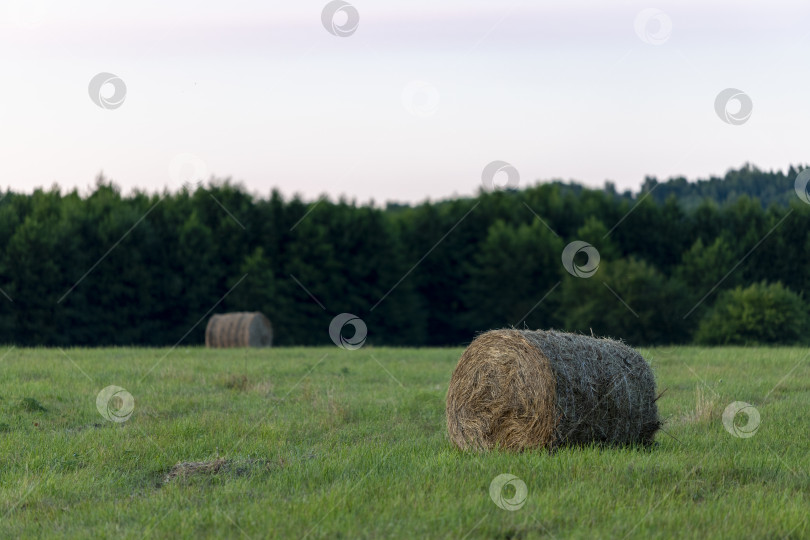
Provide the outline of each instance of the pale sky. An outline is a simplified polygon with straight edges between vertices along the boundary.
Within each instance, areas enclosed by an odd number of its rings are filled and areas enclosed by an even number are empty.
[[[87,189],[101,170],[125,190],[175,188],[199,174],[233,178],[263,196],[273,188],[313,199],[324,193],[363,201],[416,201],[474,194],[481,186],[481,169],[494,160],[506,161],[519,171],[521,186],[552,178],[571,179],[595,187],[611,179],[621,189],[638,189],[645,175],[706,177],[749,162],[767,170],[810,161],[810,140],[805,125],[810,117],[810,2],[675,1],[671,2],[548,1],[351,1],[360,18],[355,32],[345,38],[330,34],[322,23],[323,0],[199,2],[144,0],[137,2],[0,1],[0,187],[29,192],[37,186]],[[754,110],[739,126],[724,122],[715,110],[715,97],[729,87],[748,95]],[[98,73],[113,73],[127,86],[123,101],[116,109],[96,106],[87,87]],[[732,100],[726,112],[734,116],[738,103]],[[104,86],[101,97],[110,98],[111,87]]]

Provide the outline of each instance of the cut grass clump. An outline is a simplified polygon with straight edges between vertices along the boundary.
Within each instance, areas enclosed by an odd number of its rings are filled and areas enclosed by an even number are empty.
[[[163,479],[163,483],[167,484],[177,479],[189,479],[195,477],[207,477],[226,473],[232,476],[244,476],[257,471],[262,470],[267,468],[268,464],[266,460],[248,458],[237,460],[230,460],[223,458],[219,458],[209,461],[183,462],[178,463],[172,467]]]
[[[164,483],[168,483],[177,478],[186,478],[194,476],[205,476],[218,474],[222,469],[228,465],[228,461],[224,458],[220,458],[212,461],[186,462],[181,462],[174,465],[164,478]]]
[[[215,383],[220,386],[229,390],[240,392],[255,392],[266,396],[271,394],[274,386],[272,381],[268,379],[263,380],[254,378],[250,378],[245,374],[229,374],[220,376],[215,379]]]
[[[233,390],[244,391],[249,387],[247,375],[230,375],[223,383],[223,387]]]
[[[24,412],[47,412],[48,409],[41,404],[37,399],[30,397],[25,397],[19,401],[15,408],[16,410]]]

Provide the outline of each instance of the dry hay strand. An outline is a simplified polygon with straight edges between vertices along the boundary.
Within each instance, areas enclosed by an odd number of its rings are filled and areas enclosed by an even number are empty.
[[[451,441],[461,449],[488,450],[495,448],[516,451],[538,448],[553,449],[561,445],[600,444],[652,444],[661,423],[657,410],[655,381],[651,368],[638,352],[618,341],[560,332],[503,329],[489,331],[478,336],[463,353],[451,378],[446,401],[447,428]]]
[[[238,347],[272,347],[273,332],[271,322],[261,312],[232,312],[234,313],[218,314],[211,317],[207,325],[205,342],[207,347],[217,348]]]

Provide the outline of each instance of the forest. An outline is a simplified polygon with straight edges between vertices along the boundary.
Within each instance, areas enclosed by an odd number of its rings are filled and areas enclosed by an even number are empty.
[[[620,338],[633,345],[806,343],[809,312],[803,299],[810,285],[810,208],[797,194],[793,185],[801,166],[773,172],[747,165],[718,178],[688,182],[680,177],[661,182],[649,176],[637,192],[618,193],[611,181],[596,189],[557,179],[514,190],[479,191],[478,196],[414,204],[365,204],[323,197],[312,202],[278,192],[256,195],[232,180],[217,180],[171,193],[123,192],[115,183],[100,176],[90,193],[39,188],[31,193],[0,192],[0,343],[30,346],[201,345],[208,316],[227,311],[263,311],[273,323],[276,345],[328,345],[328,323],[339,313],[354,313],[368,325],[368,345],[453,346],[469,343],[478,332],[497,327],[554,328]],[[562,252],[573,240],[588,243],[598,252],[598,267],[591,277],[576,276],[563,265]],[[574,265],[595,262],[579,251]]]

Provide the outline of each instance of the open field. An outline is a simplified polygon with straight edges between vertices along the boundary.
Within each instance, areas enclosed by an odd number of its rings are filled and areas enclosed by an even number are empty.
[[[444,425],[444,396],[461,349],[327,348],[248,350],[181,349],[0,349],[0,537],[130,538],[203,537],[266,538],[671,538],[810,538],[810,455],[808,350],[796,348],[662,348],[641,351],[650,360],[663,394],[658,404],[667,423],[654,450],[588,448],[521,454],[464,455],[449,444]],[[752,403],[762,416],[758,431],[749,438],[735,437],[725,429],[720,415],[734,400]],[[97,393],[111,384],[123,387],[134,396],[134,413],[124,422],[107,421],[96,408]],[[527,484],[526,504],[515,512],[500,509],[488,495],[492,479],[509,472]],[[209,467],[169,475],[175,463],[209,461]]]

